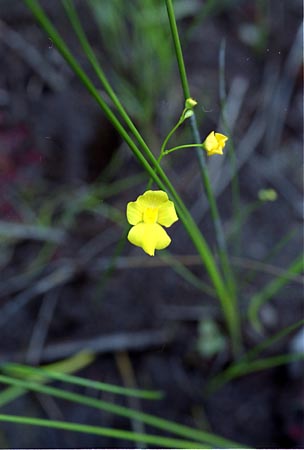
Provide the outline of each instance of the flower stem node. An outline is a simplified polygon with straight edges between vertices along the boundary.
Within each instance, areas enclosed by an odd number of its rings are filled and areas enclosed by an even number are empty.
[[[163,227],[169,227],[178,220],[175,209],[174,202],[170,201],[166,192],[159,190],[147,190],[144,194],[139,196],[135,202],[128,202],[126,214],[128,222],[133,225],[128,234],[128,240],[134,245],[142,248],[149,256],[154,256],[156,250],[161,250],[165,248],[170,244],[171,240],[167,233]]]
[[[223,154],[223,150],[228,139],[228,137],[222,134],[212,131],[207,137],[203,143],[202,145],[203,147],[206,151],[208,156],[215,155],[213,154],[218,154],[222,155]]]
[[[190,109],[194,108],[197,104],[197,101],[194,99],[190,97],[185,100],[185,107],[186,109]]]

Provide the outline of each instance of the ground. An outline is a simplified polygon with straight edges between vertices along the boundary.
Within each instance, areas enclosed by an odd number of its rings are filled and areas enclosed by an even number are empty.
[[[140,401],[132,405],[123,399],[116,401],[193,427],[197,427],[254,448],[301,448],[304,442],[301,426],[304,407],[302,381],[293,366],[282,366],[238,378],[208,397],[205,391],[208,380],[227,366],[232,357],[228,344],[217,356],[206,358],[198,350],[199,322],[207,317],[213,319],[227,342],[227,333],[217,301],[191,283],[160,255],[152,259],[120,237],[125,227],[125,205],[144,191],[147,179],[127,148],[60,57],[52,42],[39,28],[21,1],[2,1],[0,29],[0,199],[1,267],[0,290],[1,361],[16,361],[34,365],[57,361],[87,347],[95,351],[95,362],[78,374],[85,377],[119,385],[134,383],[138,386],[164,391],[164,398],[159,401]],[[193,10],[184,11],[179,22],[192,96],[198,100],[198,120],[202,137],[217,126],[223,132],[228,125],[234,142],[241,196],[237,210],[242,212],[256,201],[260,188],[272,188],[278,192],[278,200],[256,208],[235,234],[230,173],[227,158],[210,160],[209,168],[229,245],[232,265],[238,276],[240,291],[240,309],[244,312],[252,295],[293,262],[303,245],[300,230],[303,213],[301,204],[302,170],[301,143],[302,111],[300,3],[280,1],[263,2],[216,2],[209,11],[199,2],[193,2]],[[134,427],[128,420],[38,394],[31,393],[1,408],[1,413],[33,416],[127,429]],[[168,172],[214,251],[215,237],[206,200],[202,191],[195,153],[180,152],[166,164]],[[127,442],[45,429],[3,424],[0,433],[0,447],[126,447]],[[161,87],[149,120],[135,118],[144,129],[155,152],[182,110],[183,102],[177,68],[173,59],[171,71]],[[269,336],[302,318],[303,279],[299,276],[290,281],[261,311],[265,337]],[[196,282],[209,281],[182,226],[179,221],[168,231],[172,238],[171,252],[194,273]],[[105,65],[109,77],[116,81],[105,43],[99,37],[84,4],[76,1],[93,43]],[[74,51],[80,56],[76,38],[68,29],[67,21],[59,4],[42,2]],[[226,116],[220,120],[221,104],[219,93],[219,58],[225,51]],[[244,348],[249,349],[261,340],[244,319],[242,330]],[[266,352],[267,356],[291,352],[291,339],[290,335]],[[190,142],[191,134],[186,129],[175,137],[177,143]],[[273,249],[288,233],[290,237],[282,248]],[[256,268],[255,277],[248,281],[248,272]],[[103,400],[115,400],[112,395],[103,393]],[[42,236],[38,224],[46,225],[47,229]],[[82,62],[90,74],[89,66],[82,56]]]

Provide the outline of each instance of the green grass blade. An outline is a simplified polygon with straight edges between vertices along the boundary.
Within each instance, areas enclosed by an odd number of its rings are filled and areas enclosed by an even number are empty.
[[[228,382],[232,380],[248,374],[276,367],[298,361],[304,360],[304,354],[300,354],[295,354],[279,355],[267,358],[257,360],[249,362],[243,362],[237,363],[231,366],[223,372],[218,375],[211,380],[207,387],[206,392],[210,394],[217,390],[221,387]]]
[[[0,408],[12,402],[16,399],[25,394],[26,390],[22,388],[12,386],[1,391],[0,394]]]
[[[37,426],[62,430],[64,430],[93,435],[108,437],[116,439],[124,439],[129,441],[142,443],[143,442],[150,444],[168,448],[207,448],[200,443],[189,441],[170,438],[142,433],[138,433],[117,429],[99,427],[70,422],[40,419],[32,417],[13,416],[13,415],[0,414],[0,422],[4,422],[18,424],[33,426]]]
[[[46,368],[49,368],[65,374],[75,372],[84,368],[88,366],[95,359],[94,354],[90,352],[82,351],[71,357],[58,362],[47,365]],[[13,386],[0,392],[0,407],[12,402],[13,401],[23,395],[26,394],[27,390],[23,388]],[[47,382],[46,378],[40,377],[40,382]],[[38,378],[34,376],[36,382]]]
[[[243,356],[244,359],[248,360],[252,360],[257,356],[263,351],[269,348],[283,338],[294,331],[301,326],[304,325],[304,319],[301,319],[295,323],[281,330],[273,336],[267,339],[265,339],[259,344],[252,349]]]
[[[159,391],[154,391],[134,389],[126,388],[102,382],[90,380],[80,377],[46,369],[44,368],[38,368],[12,363],[9,363],[1,365],[1,369],[10,375],[25,378],[29,377],[33,378],[36,375],[40,376],[42,379],[57,380],[72,384],[73,384],[115,394],[153,400],[157,400],[163,398],[163,393]]]
[[[303,257],[301,254],[291,265],[286,271],[285,274],[277,278],[271,282],[263,289],[256,294],[252,297],[249,305],[248,314],[249,319],[254,329],[258,332],[262,332],[262,327],[258,317],[258,313],[262,305],[266,303],[270,299],[286,284],[290,281],[290,275],[296,275],[303,271],[304,267],[304,262]]]
[[[0,383],[7,384],[11,386],[15,386],[37,392],[46,394],[72,402],[84,405],[121,416],[141,421],[146,424],[162,430],[176,434],[176,435],[196,440],[217,447],[243,447],[234,442],[206,432],[198,430],[148,414],[126,407],[113,404],[105,401],[99,400],[75,393],[52,387],[38,384],[34,382],[15,379],[4,375],[0,375]]]

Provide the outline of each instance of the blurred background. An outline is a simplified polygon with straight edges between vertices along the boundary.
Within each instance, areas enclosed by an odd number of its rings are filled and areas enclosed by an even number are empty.
[[[229,345],[219,306],[205,286],[208,278],[181,223],[169,229],[172,240],[169,253],[150,258],[125,240],[127,202],[135,200],[145,189],[147,177],[126,146],[57,51],[52,41],[39,27],[21,0],[0,0],[0,337],[0,360],[21,362],[33,365],[50,363],[73,355],[84,348],[96,352],[96,361],[80,373],[84,377],[124,386],[130,385],[161,390],[165,393],[164,399],[154,402],[139,401],[135,406],[139,409],[215,433],[253,447],[300,447],[304,444],[302,423],[304,406],[303,389],[298,371],[290,366],[255,373],[231,382],[207,399],[202,393],[207,379],[223,369],[230,361]],[[212,158],[209,162],[210,175],[217,197],[233,265],[241,287],[240,306],[244,310],[251,296],[288,267],[303,246],[301,228],[302,214],[302,2],[298,0],[174,0],[192,96],[199,102],[196,110],[202,138],[214,130],[231,135],[240,193],[239,203],[235,204],[231,185],[237,183],[228,158]],[[156,155],[164,138],[180,116],[184,102],[164,2],[160,0],[89,0],[75,2],[85,30],[114,89]],[[65,420],[126,429],[133,428],[128,420],[33,393],[1,407],[1,413]],[[211,246],[215,248],[215,237],[194,153],[189,149],[164,160],[165,167]],[[131,443],[61,431],[0,424],[0,447],[123,447]],[[303,278],[294,277],[260,312],[266,337],[302,318]],[[43,7],[85,70],[100,88],[71,27],[60,2],[40,1]],[[184,126],[172,139],[172,146],[193,141],[188,127]],[[243,322],[244,344],[248,349],[260,340]],[[278,193],[274,202],[259,202],[259,190],[270,188]],[[274,348],[274,352],[292,352],[292,341],[289,337]],[[117,400],[128,406],[128,400]]]

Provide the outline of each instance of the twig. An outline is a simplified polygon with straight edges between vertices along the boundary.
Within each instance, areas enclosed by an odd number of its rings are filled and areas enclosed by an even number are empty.
[[[112,227],[105,230],[101,233],[95,236],[83,245],[79,251],[78,257],[82,262],[83,265],[90,261],[94,257],[95,257],[100,253],[107,247],[114,244],[119,240],[119,236],[117,234],[117,230],[115,230]]]
[[[196,322],[201,320],[202,318],[207,317],[217,318],[220,317],[220,309],[216,305],[210,306],[183,306],[165,305],[161,307],[160,313],[162,317],[167,320],[178,321],[194,321]]]
[[[66,263],[60,267],[56,270],[50,274],[39,280],[34,287],[30,288],[16,296],[13,300],[6,304],[0,311],[0,327],[6,324],[9,319],[14,315],[22,308],[26,305],[34,298],[39,295],[44,294],[58,286],[62,285],[72,278],[76,272],[76,268],[72,264]]]
[[[28,351],[26,357],[26,362],[29,364],[38,364],[40,360],[41,355],[48,332],[50,324],[52,320],[54,311],[58,300],[58,288],[47,293],[40,307],[37,320],[30,340]]]
[[[159,330],[155,331],[146,331],[130,333],[122,333],[103,336],[99,336],[92,338],[69,342],[62,342],[46,346],[41,355],[41,361],[46,362],[65,358],[75,354],[80,351],[87,350],[101,354],[102,353],[111,353],[119,351],[142,351],[148,349],[162,346],[171,342],[174,336],[166,330]],[[13,353],[6,354],[4,353],[0,354],[0,361],[24,361],[24,353],[18,353],[12,354]]]
[[[22,292],[0,310],[0,327],[6,324],[9,319],[36,297],[64,284],[73,278],[81,266],[76,263],[68,262],[64,262],[62,266],[55,270],[50,274],[39,280],[34,287]],[[171,265],[162,259],[156,257],[152,259],[148,259],[144,257],[118,257],[116,264],[116,269],[146,268],[167,267]],[[271,265],[248,259],[242,258],[235,258],[231,257],[231,263],[249,269],[253,268],[257,270],[270,273],[279,276],[286,275],[284,270]],[[93,276],[97,273],[108,268],[111,263],[111,258],[100,258],[92,263],[90,267],[86,267],[86,271],[88,275]],[[176,257],[182,264],[190,266],[197,265],[201,265],[201,260],[199,256],[195,255],[176,255]],[[288,275],[287,277],[291,281],[303,284],[304,282],[303,277],[296,275]]]
[[[268,149],[278,148],[280,144],[284,125],[286,121],[287,114],[289,113],[289,108],[288,108],[293,91],[296,82],[297,76],[300,72],[303,62],[303,21],[298,29],[292,46],[286,60],[285,64],[283,68],[282,75],[276,87],[272,101],[270,105],[268,117],[269,117],[269,123],[267,128],[266,143]]]
[[[26,42],[22,35],[13,30],[4,22],[0,19],[0,40],[8,46],[12,50],[16,52],[20,58],[21,58],[56,92],[64,90],[67,86],[66,81],[48,62],[30,43]]]
[[[32,276],[28,273],[22,273],[22,274],[14,276],[0,283],[0,292],[2,297],[15,294],[16,293],[21,290],[26,288],[30,283],[32,283],[35,276]]]
[[[136,379],[130,358],[127,352],[116,352],[115,357],[116,363],[119,370],[124,383],[125,387],[130,388],[136,389],[137,387]],[[139,433],[145,433],[145,427],[143,423],[139,420],[135,420],[134,418],[130,418],[131,424],[134,432]],[[140,411],[141,409],[141,403],[139,398],[133,397],[127,397],[128,407]],[[137,443],[135,447],[145,449],[146,447],[145,442]]]
[[[104,231],[100,234],[87,242],[81,247],[75,259],[77,261],[82,262],[78,265],[84,266],[89,263],[91,259],[95,257],[105,249],[109,245],[115,243],[118,239],[117,234],[111,229]],[[15,276],[0,283],[0,295],[5,296],[14,294],[19,291],[26,288],[30,283],[33,284],[36,277],[36,273],[31,273],[27,272]]]
[[[149,259],[145,257],[133,257],[130,256],[126,257],[118,257],[116,265],[116,269],[133,269],[135,268],[140,269],[166,267],[170,266],[170,262],[166,261],[162,258],[156,257]],[[280,276],[285,275],[285,270],[281,268],[268,264],[262,263],[262,262],[247,258],[235,257],[231,256],[231,263],[236,266],[246,269],[253,269],[273,275]],[[201,258],[197,255],[175,255],[176,260],[186,266],[197,266],[201,265]],[[110,258],[101,258],[94,262],[94,267],[88,270],[91,274],[105,270],[108,266],[110,262]],[[304,277],[295,275],[289,275],[290,280],[304,285]]]
[[[66,234],[63,230],[43,226],[26,224],[3,221],[0,221],[0,237],[4,237],[10,239],[14,239],[21,240],[25,239],[30,240],[47,241],[56,243],[60,244],[64,242]]]

